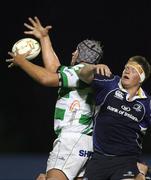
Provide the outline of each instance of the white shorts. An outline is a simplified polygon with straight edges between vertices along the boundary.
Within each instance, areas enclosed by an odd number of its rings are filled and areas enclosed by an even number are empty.
[[[77,133],[61,133],[61,135],[55,140],[53,145],[53,149],[50,153],[47,163],[47,167],[46,171],[47,171],[51,169],[58,169],[62,171],[65,174],[69,180],[73,180],[76,177],[83,177],[85,170],[85,166],[88,159],[92,153],[93,149],[92,138],[93,137],[88,135]]]

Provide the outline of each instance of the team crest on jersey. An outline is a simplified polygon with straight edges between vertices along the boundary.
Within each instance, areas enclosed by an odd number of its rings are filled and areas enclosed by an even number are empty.
[[[124,94],[122,91],[118,90],[116,91],[115,92],[114,98],[115,97],[119,99],[123,100],[124,96],[123,98]]]
[[[134,104],[133,109],[137,111],[138,112],[140,112],[142,108],[142,105],[140,104]]]

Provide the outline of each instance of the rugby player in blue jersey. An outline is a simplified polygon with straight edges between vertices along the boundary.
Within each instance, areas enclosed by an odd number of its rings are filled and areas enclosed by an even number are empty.
[[[94,149],[94,153],[92,157],[88,163],[85,175],[85,179],[92,180],[112,180],[141,179],[145,179],[145,176],[139,171],[137,167],[137,163],[141,154],[142,150],[142,141],[144,136],[147,129],[151,127],[151,98],[141,87],[142,83],[150,76],[151,70],[150,64],[148,62],[145,57],[139,56],[132,56],[126,64],[121,77],[116,75],[112,75],[108,77],[95,73],[96,69],[96,65],[87,65],[81,69],[79,75],[80,79],[89,84],[91,84],[91,86],[94,90],[94,94],[96,103],[96,111],[94,119],[93,142]]]

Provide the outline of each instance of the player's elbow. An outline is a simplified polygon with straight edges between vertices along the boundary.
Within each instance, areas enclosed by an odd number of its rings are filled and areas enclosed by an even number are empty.
[[[41,84],[48,87],[58,87],[59,85],[59,77],[58,79],[57,75],[54,75],[50,74],[52,75],[47,75],[41,76],[40,81]]]
[[[92,77],[88,76],[86,76],[86,75],[82,73],[82,70],[78,75],[80,80],[81,80],[86,83],[89,84],[92,82]]]
[[[86,83],[89,84],[91,83],[94,77],[94,75],[95,65],[87,65],[85,66],[81,69],[78,71],[78,75],[80,79],[81,80]]]

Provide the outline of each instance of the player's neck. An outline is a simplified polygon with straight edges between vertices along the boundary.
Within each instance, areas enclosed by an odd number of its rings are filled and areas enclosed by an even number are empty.
[[[139,91],[140,86],[134,86],[136,87],[132,87],[128,89],[127,90],[129,94],[129,96],[128,100],[131,101],[135,95],[136,96],[138,93],[138,89]]]

